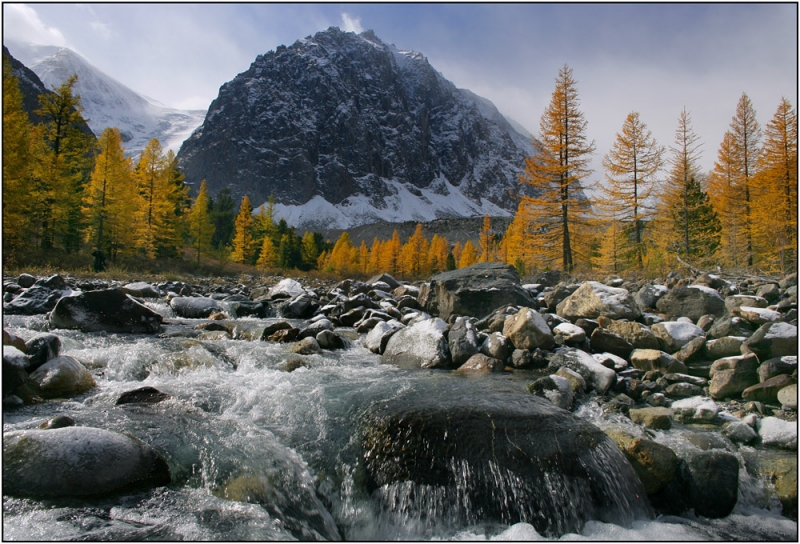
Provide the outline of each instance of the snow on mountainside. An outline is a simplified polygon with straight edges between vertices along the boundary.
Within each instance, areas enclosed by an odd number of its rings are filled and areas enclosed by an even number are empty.
[[[74,92],[80,95],[83,108],[83,115],[92,130],[98,137],[107,126],[119,128],[128,155],[137,156],[151,138],[158,138],[165,150],[170,149],[177,153],[183,141],[202,123],[206,112],[201,110],[180,110],[169,107],[137,93],[90,64],[87,60],[69,49],[55,46],[44,46],[11,41],[5,44],[13,56],[34,72],[48,88],[57,87],[73,74],[78,74],[78,79]]]
[[[298,228],[346,228],[378,221],[430,220],[443,217],[509,216],[517,209],[517,193],[529,190],[518,183],[525,157],[533,153],[530,135],[521,133],[487,100],[457,87],[433,68],[422,54],[385,44],[370,30],[358,35],[334,27],[257,57],[250,68],[222,86],[202,125],[184,143],[178,155],[188,183],[196,190],[203,178],[212,194],[228,187],[236,200],[247,194],[256,208],[274,194],[277,214]]]

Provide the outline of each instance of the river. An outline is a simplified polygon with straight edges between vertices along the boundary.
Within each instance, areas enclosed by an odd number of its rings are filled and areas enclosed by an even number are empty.
[[[98,386],[83,395],[4,412],[3,431],[35,428],[54,415],[68,415],[79,424],[132,434],[153,446],[167,458],[173,478],[169,486],[94,499],[31,499],[3,496],[3,535],[5,540],[223,540],[228,541],[318,539],[373,540],[535,540],[544,538],[526,523],[506,524],[453,514],[452,507],[430,487],[414,486],[367,494],[358,483],[357,424],[365,409],[377,401],[388,401],[411,390],[436,391],[451,384],[470,383],[494,391],[525,388],[534,374],[519,371],[477,378],[458,376],[445,371],[403,370],[382,363],[352,333],[349,349],[305,356],[306,365],[288,373],[283,367],[287,346],[270,342],[186,337],[201,320],[175,319],[165,302],[146,303],[167,318],[166,333],[157,336],[51,331],[62,339],[62,353],[79,359],[94,375]],[[739,500],[732,514],[716,521],[690,515],[635,519],[626,526],[589,520],[580,531],[560,535],[560,540],[746,540],[797,541],[797,522],[781,516],[779,503],[765,490],[765,483],[740,470]],[[154,405],[114,405],[122,393],[147,385],[169,394],[171,398]],[[4,329],[26,339],[47,328],[44,316],[4,316]],[[607,417],[589,396],[574,413],[602,427]],[[680,428],[656,433],[656,440],[674,444],[682,432]],[[246,318],[238,320],[245,330],[276,321]]]

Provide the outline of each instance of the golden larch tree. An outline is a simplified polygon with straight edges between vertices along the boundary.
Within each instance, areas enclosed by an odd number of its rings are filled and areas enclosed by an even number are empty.
[[[189,236],[193,247],[196,251],[196,257],[198,265],[201,259],[201,255],[210,252],[211,248],[211,242],[214,231],[214,226],[211,220],[209,209],[209,196],[205,179],[203,179],[196,198],[190,210],[188,219],[189,227]]]
[[[743,231],[747,257],[747,266],[754,266],[753,245],[752,196],[752,189],[753,179],[757,172],[760,151],[761,129],[756,117],[756,112],[752,103],[746,93],[743,93],[737,105],[736,112],[731,122],[730,130],[734,138],[734,159],[737,165],[738,177],[737,184],[743,189],[745,211]]]
[[[468,267],[476,263],[478,257],[477,252],[471,240],[468,240],[464,245],[463,250],[460,255],[458,262],[458,267],[463,268]]]
[[[616,217],[620,221],[627,225],[631,232],[631,240],[629,257],[640,268],[644,266],[645,246],[644,233],[645,223],[652,218],[653,210],[651,199],[657,181],[656,177],[663,164],[664,148],[657,143],[651,132],[640,118],[639,113],[634,111],[628,115],[609,152],[603,159],[606,181],[602,191],[603,195],[598,201],[598,205],[607,215]]]
[[[721,223],[721,235],[719,255],[722,263],[726,266],[737,268],[746,265],[745,223],[746,205],[745,193],[739,173],[739,163],[736,159],[736,146],[735,137],[731,131],[727,131],[724,135],[713,170],[709,177],[709,197]]]
[[[533,142],[536,153],[526,159],[521,181],[530,185],[537,196],[522,196],[519,210],[533,226],[531,232],[542,241],[536,245],[544,249],[546,261],[555,265],[560,259],[562,270],[572,271],[575,265],[573,236],[575,228],[584,223],[590,207],[583,190],[582,182],[590,173],[588,165],[595,148],[594,142],[588,142],[586,135],[586,123],[583,112],[579,110],[579,101],[575,81],[570,68],[565,64],[556,78],[556,87],[550,102],[540,120],[540,135]]]
[[[492,232],[491,219],[487,213],[484,217],[482,226],[479,235],[479,244],[481,251],[479,258],[479,262],[493,262],[495,259],[495,243],[496,235]]]
[[[242,199],[238,213],[236,217],[234,226],[233,249],[231,256],[231,261],[239,263],[249,263],[254,254],[254,239],[253,232],[255,223],[252,211],[252,206],[249,198],[246,194]]]

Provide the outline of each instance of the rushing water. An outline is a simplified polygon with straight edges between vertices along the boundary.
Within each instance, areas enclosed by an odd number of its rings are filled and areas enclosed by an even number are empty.
[[[305,356],[308,366],[287,373],[281,367],[287,356],[286,345],[257,341],[216,339],[205,340],[182,337],[180,331],[190,331],[200,320],[179,320],[162,337],[55,330],[62,341],[62,353],[77,358],[92,371],[99,386],[82,396],[4,412],[3,430],[32,429],[55,415],[69,415],[79,424],[134,434],[163,453],[169,464],[173,482],[167,487],[97,499],[63,499],[41,500],[3,497],[3,535],[6,540],[279,540],[310,539],[385,540],[532,540],[544,538],[525,522],[512,525],[455,515],[440,489],[407,483],[384,487],[369,495],[357,481],[357,424],[365,409],[376,401],[389,401],[410,390],[434,389],[455,380],[479,380],[488,391],[523,387],[532,380],[524,372],[468,379],[443,372],[402,370],[380,363],[380,358],[365,349],[355,335],[349,349]],[[579,533],[564,534],[561,540],[797,540],[797,523],[779,515],[780,508],[761,482],[741,471],[739,504],[731,515],[721,520],[677,516],[635,520],[625,526],[599,521],[588,521]],[[147,385],[152,386],[172,396],[158,405],[114,405],[121,393]],[[5,316],[3,328],[26,339],[46,328],[43,317]],[[601,426],[608,419],[590,399],[576,414]],[[275,320],[243,319],[242,325],[256,327]],[[658,440],[680,442],[673,431],[659,434]],[[156,302],[149,306],[172,318],[167,306]]]

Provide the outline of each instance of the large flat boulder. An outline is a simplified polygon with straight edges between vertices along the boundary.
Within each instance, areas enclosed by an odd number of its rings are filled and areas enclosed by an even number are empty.
[[[695,285],[693,286],[682,286],[673,288],[656,302],[656,308],[663,313],[677,317],[687,317],[696,323],[703,315],[712,314],[719,317],[725,313],[725,302],[719,292],[712,288],[704,286]]]
[[[79,329],[85,332],[94,332],[103,331],[117,333],[158,333],[162,320],[162,316],[134,299],[121,289],[105,289],[85,292],[72,296],[62,297],[54,307],[49,317],[50,325],[55,328]]]
[[[56,429],[12,431],[3,434],[3,493],[16,496],[46,497],[72,496],[77,497],[102,494],[135,488],[167,485],[170,481],[170,473],[166,462],[161,455],[150,446],[131,436],[96,428],[75,426]]]
[[[502,305],[511,304],[519,306],[538,307],[526,289],[522,288],[516,269],[512,266],[499,263],[479,263],[466,268],[440,273],[432,278],[424,302],[425,311],[446,321],[451,315],[483,317]]]
[[[555,312],[560,316],[573,321],[579,318],[593,319],[601,316],[605,316],[611,319],[636,319],[641,316],[641,312],[633,297],[626,289],[611,287],[596,281],[586,281],[578,289],[558,304]]]
[[[540,534],[557,537],[568,532],[577,532],[587,520],[596,519],[625,525],[649,514],[640,481],[623,455],[604,433],[591,424],[537,396],[520,391],[492,390],[491,384],[483,380],[450,380],[407,391],[389,400],[377,402],[370,407],[362,420],[360,433],[361,455],[359,481],[363,481],[368,493],[389,505],[402,503],[404,516],[412,523],[430,516],[430,499],[434,495],[443,511],[437,515],[477,523],[490,519],[505,524],[524,522],[532,524]]]

